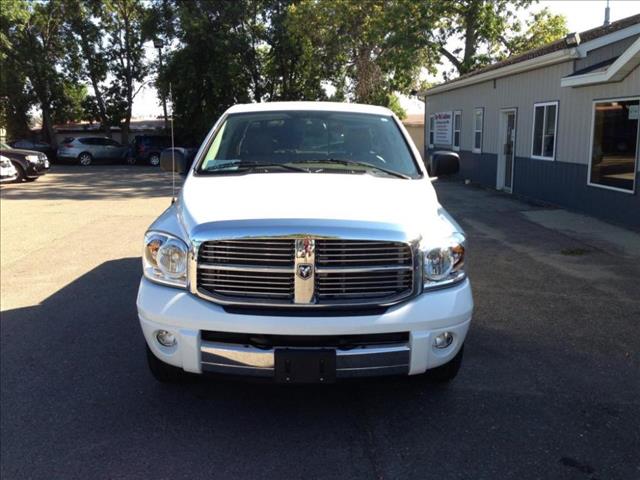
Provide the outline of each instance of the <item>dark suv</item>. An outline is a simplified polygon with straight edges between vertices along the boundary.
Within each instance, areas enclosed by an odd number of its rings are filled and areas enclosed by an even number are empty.
[[[136,135],[132,141],[127,157],[127,162],[132,165],[139,163],[148,164],[154,166],[158,166],[160,163],[160,152],[166,148],[171,146],[171,140],[169,136],[161,135]]]

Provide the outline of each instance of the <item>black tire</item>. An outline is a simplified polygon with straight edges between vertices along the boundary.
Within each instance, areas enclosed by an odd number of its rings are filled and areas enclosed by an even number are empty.
[[[160,164],[160,154],[158,153],[153,153],[149,156],[148,161],[149,165],[154,166],[159,166]]]
[[[426,372],[427,379],[431,382],[438,383],[446,383],[452,381],[457,375],[460,369],[462,363],[464,350],[464,344],[454,358],[447,363],[438,367],[431,369]]]
[[[25,177],[25,182],[34,182],[39,177]]]
[[[146,353],[148,366],[151,373],[156,380],[162,383],[183,383],[189,379],[190,377],[184,370],[161,361],[153,353],[147,344],[146,347]]]
[[[82,152],[82,153],[78,155],[78,164],[85,167],[91,165],[92,161],[93,163],[93,158],[91,154],[87,152]]]
[[[17,172],[17,176],[15,180],[13,181],[16,183],[20,183],[26,179],[26,174],[23,168],[20,164],[12,162]]]

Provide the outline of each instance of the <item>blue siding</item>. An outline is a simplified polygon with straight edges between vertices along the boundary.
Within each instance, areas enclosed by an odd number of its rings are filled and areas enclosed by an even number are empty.
[[[640,230],[640,194],[630,194],[586,185],[588,165],[554,161],[537,160],[524,157],[516,157],[514,168],[513,193],[521,196],[581,212],[635,228]],[[477,154],[467,151],[460,151],[461,163],[458,178],[469,179],[475,183],[494,188],[496,187],[497,164],[497,155],[487,153]],[[640,180],[637,180],[637,191],[640,187]],[[438,149],[428,149],[429,154]]]
[[[514,180],[514,193],[579,211],[608,220],[610,220],[636,228],[640,228],[640,197],[638,193],[630,194],[591,186],[587,186],[588,165],[554,161],[542,161],[518,156],[515,163]]]
[[[462,179],[469,179],[473,182],[488,186],[495,188],[496,184],[497,166],[497,155],[488,153],[473,153],[469,151],[458,151],[461,159],[460,166],[460,173],[457,175]],[[436,148],[427,150],[429,157],[433,151],[442,150],[449,150],[446,148],[441,149]]]

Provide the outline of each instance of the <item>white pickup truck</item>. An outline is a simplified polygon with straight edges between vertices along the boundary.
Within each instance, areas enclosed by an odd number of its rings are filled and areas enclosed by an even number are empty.
[[[352,104],[300,102],[236,105],[225,112],[207,136],[190,167],[180,150],[162,153],[161,164],[165,170],[187,175],[177,200],[149,227],[143,242],[143,274],[137,300],[138,317],[146,340],[149,369],[158,380],[167,382],[183,380],[186,372],[260,377],[283,383],[329,383],[342,379],[373,376],[426,374],[428,378],[445,382],[457,376],[473,311],[472,291],[464,269],[465,239],[463,231],[439,203],[416,146],[397,117],[387,108]]]

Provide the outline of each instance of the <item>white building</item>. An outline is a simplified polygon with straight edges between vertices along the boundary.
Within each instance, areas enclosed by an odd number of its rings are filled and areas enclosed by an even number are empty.
[[[460,152],[462,178],[526,197],[580,211],[640,229],[640,197],[638,193],[638,179],[640,86],[640,14],[577,34],[462,76],[421,93],[425,98],[425,148],[427,156],[436,150],[455,150]]]

